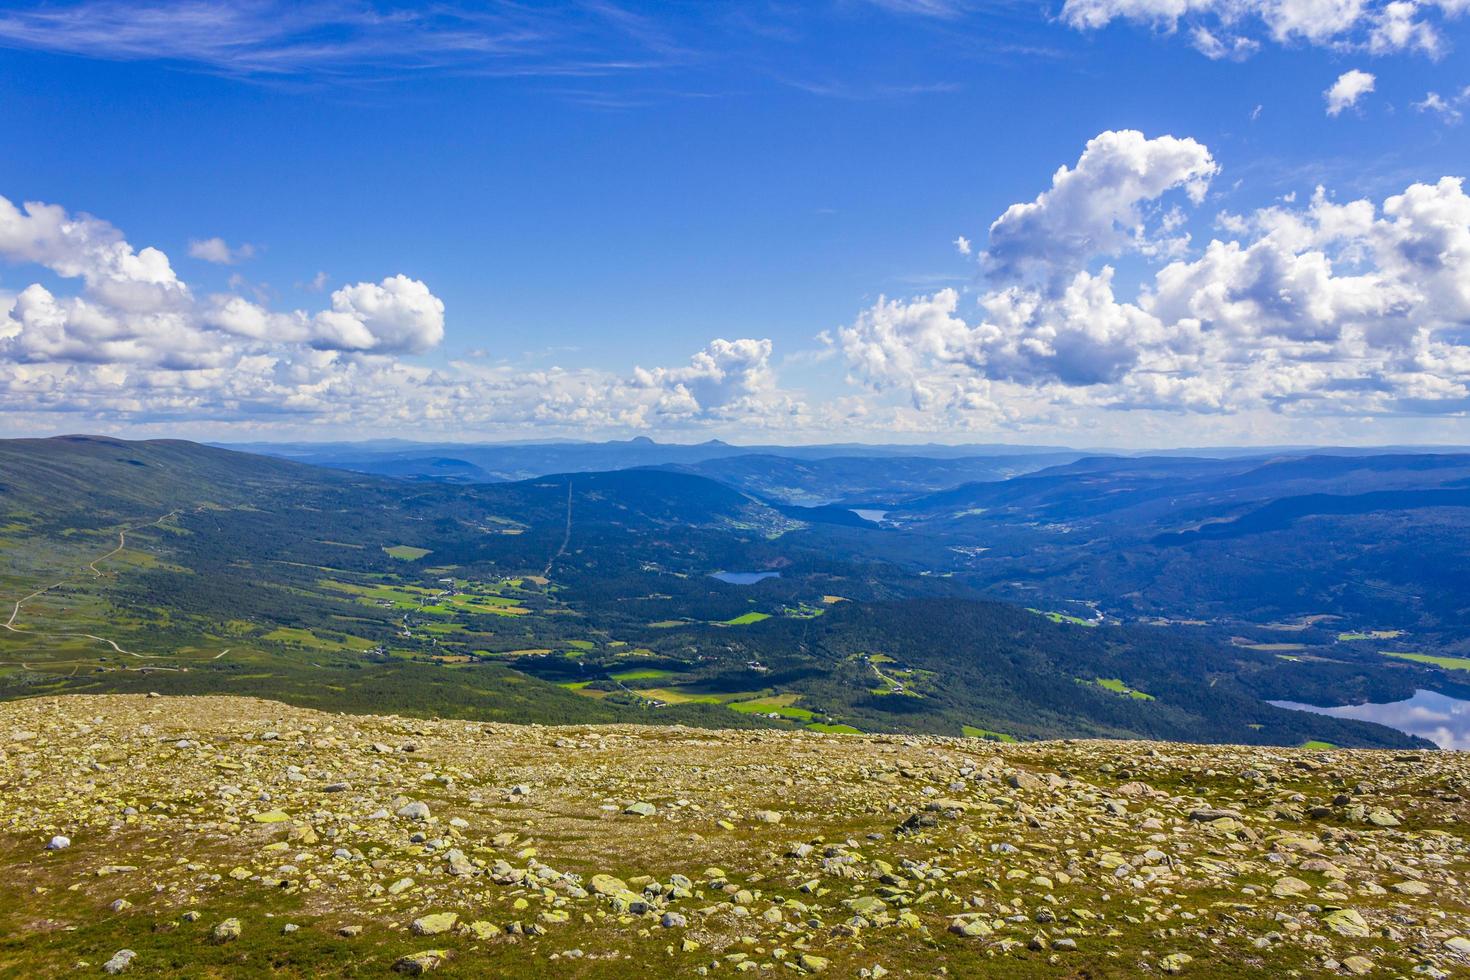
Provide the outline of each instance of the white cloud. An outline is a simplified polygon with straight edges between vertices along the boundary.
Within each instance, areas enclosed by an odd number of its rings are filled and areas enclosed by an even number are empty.
[[[199,299],[175,274],[165,254],[153,248],[135,250],[115,227],[97,219],[34,202],[18,207],[0,196],[0,259],[44,266],[62,278],[81,280],[77,295],[60,295],[38,283],[0,297],[0,409],[10,421],[53,415],[137,425],[208,422],[229,428],[293,423],[411,431],[521,425],[583,431],[726,423],[746,428],[783,427],[805,419],[807,408],[775,384],[770,340],[714,340],[682,367],[635,369],[627,376],[604,370],[527,370],[464,361],[434,368],[399,359],[440,346],[445,334],[445,305],[424,283],[400,274],[338,288],[327,309],[276,311],[231,291]]]
[[[1326,105],[1326,111],[1329,116],[1337,116],[1346,109],[1355,107],[1362,96],[1374,91],[1376,83],[1376,75],[1357,69],[1352,69],[1342,74],[1323,94]]]
[[[1379,203],[1364,199],[1338,203],[1320,188],[1304,206],[1285,202],[1247,215],[1222,215],[1217,226],[1231,237],[1214,239],[1195,254],[1175,257],[1126,295],[1106,259],[1118,252],[1118,240],[1098,235],[1091,246],[1070,244],[1054,253],[1065,275],[1042,282],[1015,269],[979,297],[973,316],[961,312],[959,294],[951,289],[905,301],[884,298],[830,338],[856,381],[877,392],[900,392],[914,408],[949,420],[1047,417],[1047,412],[1131,408],[1193,413],[1273,412],[1301,416],[1464,413],[1470,405],[1470,200],[1460,179],[1446,177],[1434,183],[1417,183]],[[1112,170],[1115,187],[1099,178],[1095,190],[1104,201],[1135,201],[1136,169]]]
[[[633,378],[636,387],[663,391],[660,408],[673,414],[694,414],[750,405],[762,400],[774,391],[775,385],[770,366],[772,344],[769,339],[740,339],[732,341],[716,338],[704,349],[694,355],[686,368],[635,368]]]
[[[444,304],[421,282],[399,275],[382,280],[380,284],[360,283],[337,290],[331,295],[332,309],[316,314],[314,345],[324,349],[369,350],[384,353],[422,353],[438,345],[444,337]]]
[[[1077,30],[1096,30],[1121,20],[1172,33],[1184,27],[1193,46],[1211,59],[1248,57],[1266,41],[1282,45],[1307,44],[1345,51],[1366,51],[1378,54],[1416,51],[1437,58],[1444,52],[1443,21],[1462,15],[1470,6],[1465,0],[1254,0],[1064,0],[1061,19]]]
[[[1381,8],[1373,17],[1367,46],[1369,51],[1376,54],[1383,54],[1404,51],[1420,51],[1433,57],[1439,56],[1443,43],[1439,32],[1432,26],[1419,18],[1420,4],[1411,0],[1393,0]]]
[[[1149,208],[1169,191],[1182,190],[1190,200],[1199,203],[1218,168],[1206,147],[1192,139],[1167,136],[1150,139],[1135,130],[1105,132],[1089,141],[1074,167],[1060,167],[1053,176],[1051,187],[1030,202],[1014,204],[990,225],[986,261],[991,272],[1004,277],[1041,269],[1054,278],[1070,272],[1082,260],[1094,254],[1119,254],[1128,250],[1151,250],[1168,245],[1150,233],[1149,218],[1164,219],[1163,213],[1150,213]]]
[[[1260,46],[1258,41],[1242,36],[1218,35],[1203,26],[1196,26],[1190,34],[1191,40],[1195,48],[1211,60],[1229,60],[1238,61],[1246,59],[1256,52]]]
[[[207,239],[189,241],[188,252],[191,257],[216,264],[231,265],[255,256],[255,247],[247,242],[233,249],[222,238],[214,237]]]
[[[1447,125],[1456,125],[1464,118],[1460,107],[1470,102],[1470,86],[1457,95],[1447,98],[1434,91],[1427,92],[1423,101],[1412,103],[1413,108],[1420,113],[1435,113]]]
[[[972,244],[970,240],[961,234],[952,243],[961,255],[968,256],[972,254]]]
[[[55,3],[21,0],[0,9],[0,45],[120,61],[164,61],[230,77],[277,79],[306,76],[331,81],[353,76],[395,76],[405,70],[561,77],[623,75],[670,64],[679,53],[669,39],[642,20],[608,4],[567,11],[552,5],[474,3],[450,0],[423,7],[332,2],[302,3],[285,0],[150,0],[146,3],[96,0]]]

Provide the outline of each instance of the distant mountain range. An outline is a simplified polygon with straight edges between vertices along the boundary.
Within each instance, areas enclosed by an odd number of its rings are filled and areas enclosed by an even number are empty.
[[[1404,700],[1421,688],[1463,697],[1470,653],[1470,454],[1379,452],[1103,456],[1056,450],[945,456],[842,446],[752,453],[747,446],[621,443],[454,447],[459,468],[429,447],[297,447],[289,459],[181,442],[78,437],[0,441],[0,524],[7,560],[0,591],[15,614],[0,635],[0,696],[21,697],[42,689],[255,693],[319,707],[517,720],[647,720],[1030,738],[1065,735],[1395,746],[1423,743],[1380,726],[1272,707],[1268,700],[1334,704]],[[625,466],[535,472],[567,463]]]

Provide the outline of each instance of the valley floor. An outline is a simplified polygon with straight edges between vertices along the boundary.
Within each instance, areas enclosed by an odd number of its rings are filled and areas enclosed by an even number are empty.
[[[1459,753],[1332,751],[1096,741],[999,744],[965,739],[625,726],[544,727],[328,714],[245,697],[52,696],[0,705],[0,974],[378,976],[434,970],[445,976],[587,977],[780,975],[887,976],[1270,976],[1323,973],[1443,976],[1470,971],[1469,757]]]

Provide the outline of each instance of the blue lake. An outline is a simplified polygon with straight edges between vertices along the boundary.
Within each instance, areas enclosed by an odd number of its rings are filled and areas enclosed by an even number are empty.
[[[868,509],[852,509],[851,512],[860,518],[875,523],[882,523],[890,511],[886,510]]]
[[[712,577],[729,584],[742,585],[754,584],[767,578],[780,577],[780,572],[771,571],[751,572],[736,572],[722,571],[713,574]]]
[[[1320,707],[1288,701],[1272,701],[1275,706],[1342,718],[1369,721],[1428,739],[1443,749],[1470,750],[1470,702],[1421,689],[1408,699],[1396,702],[1328,707]]]

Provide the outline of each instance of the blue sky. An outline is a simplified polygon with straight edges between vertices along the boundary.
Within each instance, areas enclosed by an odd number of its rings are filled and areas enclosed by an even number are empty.
[[[0,324],[0,403],[9,435],[85,430],[237,438],[652,436],[673,439],[1018,441],[1119,445],[1309,441],[1470,441],[1470,221],[1457,183],[1470,159],[1470,10],[1464,2],[1070,0],[1048,4],[930,0],[835,0],[831,3],[470,5],[130,3],[0,4]],[[1001,255],[992,225],[1015,204],[1033,209],[999,227],[1013,262]],[[1061,166],[1080,177],[1043,200]]]

